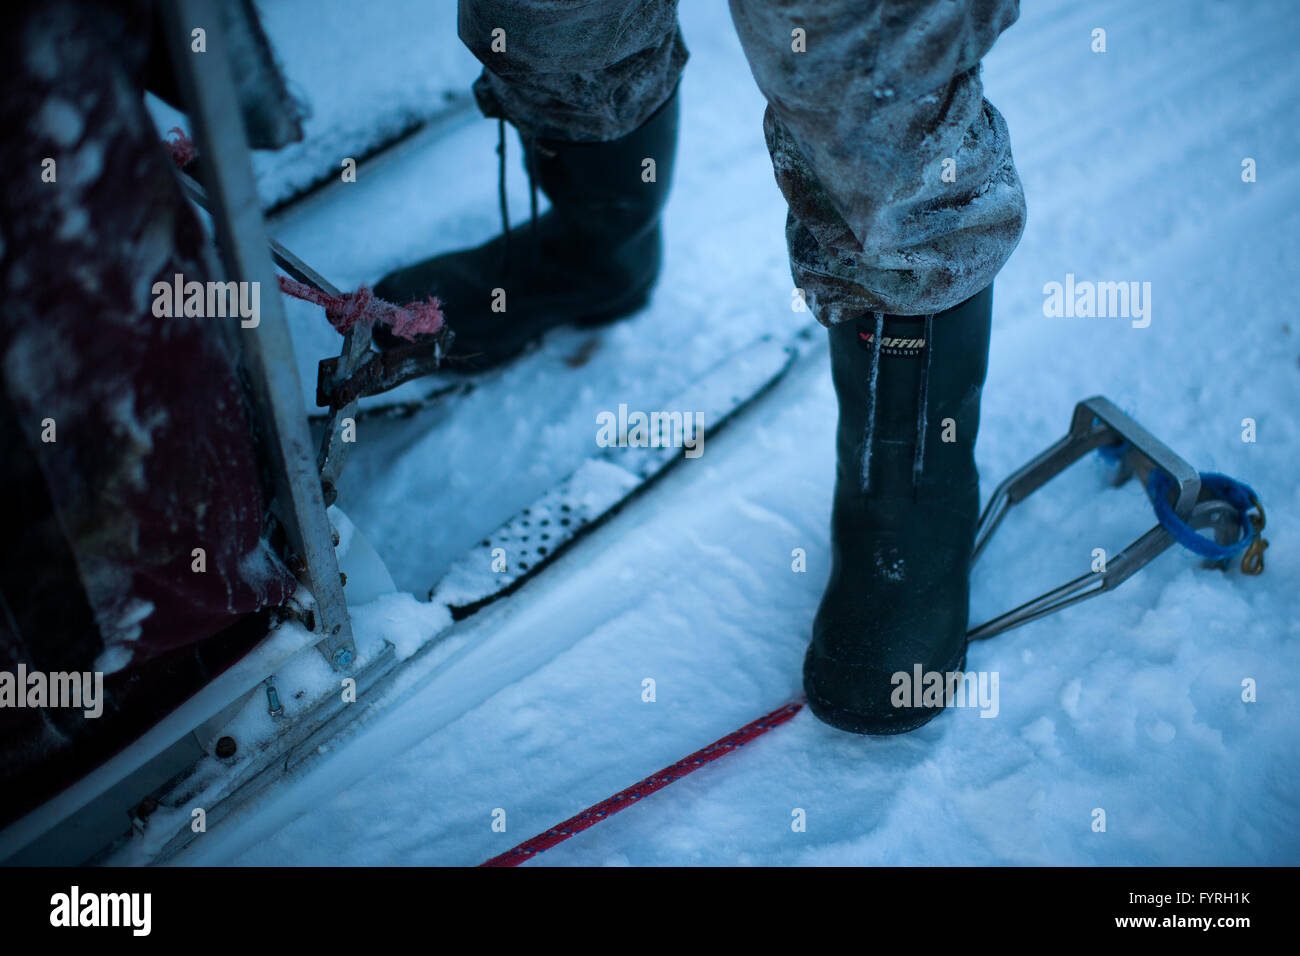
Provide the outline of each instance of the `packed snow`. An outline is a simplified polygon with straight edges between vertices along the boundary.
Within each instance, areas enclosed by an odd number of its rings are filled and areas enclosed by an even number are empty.
[[[1006,116],[1030,208],[1026,236],[996,283],[994,341],[977,453],[986,489],[1064,433],[1077,400],[1104,393],[1196,466],[1248,480],[1268,510],[1267,570],[1260,578],[1209,570],[1175,548],[1112,593],[971,648],[967,667],[999,676],[997,709],[957,708],[904,737],[862,738],[829,729],[807,714],[538,858],[532,865],[777,864],[1295,864],[1300,848],[1299,552],[1300,332],[1292,310],[1300,228],[1299,32],[1288,2],[1030,3],[984,63],[987,94]],[[178,862],[196,864],[474,864],[505,850],[800,694],[800,664],[827,571],[835,409],[823,344],[815,347],[752,411],[515,595],[452,627],[442,606],[417,603],[468,547],[594,455],[599,411],[657,407],[728,353],[764,334],[790,335],[808,318],[793,312],[779,197],[759,127],[763,107],[722,4],[684,3],[680,13],[692,57],[684,81],[680,167],[666,217],[666,270],[649,309],[605,331],[559,331],[535,352],[407,419],[363,419],[340,504],[386,562],[399,591],[358,607],[358,632],[445,641],[441,653],[413,658],[390,707],[340,740],[305,774],[282,784],[195,842]],[[485,239],[498,228],[494,123],[470,115],[416,136],[274,220],[275,236],[340,286],[351,289],[415,258]],[[313,102],[312,138],[327,144],[375,110],[376,124],[400,122],[383,102],[389,83],[431,99],[471,82],[475,64],[456,48],[454,2],[418,4],[431,44],[388,45],[371,28],[401,36],[412,4],[386,4],[372,25],[350,5],[263,2],[269,30],[295,85]],[[1112,554],[1154,523],[1139,487],[1109,488],[1107,466],[1091,457],[1013,512],[975,569],[973,618],[981,621],[1089,569],[1095,547]],[[1150,320],[1046,317],[1044,285],[1075,280],[1150,283]],[[312,392],[315,364],[338,343],[317,310],[289,302],[305,395]],[[333,107],[328,71],[344,48],[360,84]],[[512,142],[511,200],[516,219],[527,210],[527,191]],[[408,85],[427,63],[436,71],[423,88]],[[1094,29],[1106,30],[1106,53],[1092,52]],[[406,386],[409,398],[453,378]],[[1242,181],[1244,160],[1253,159],[1258,181]]]

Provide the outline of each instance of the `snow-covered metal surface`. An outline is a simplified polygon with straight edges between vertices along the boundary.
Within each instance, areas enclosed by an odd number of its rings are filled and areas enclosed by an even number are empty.
[[[576,471],[519,512],[455,562],[444,577],[430,590],[430,599],[462,615],[515,588],[600,520],[610,517],[613,508],[635,490],[650,483],[676,462],[702,457],[709,434],[774,384],[796,358],[798,342],[812,342],[813,328],[806,328],[786,343],[767,336],[726,358],[685,390],[663,403],[655,428],[647,424],[638,435],[634,416],[645,413],[637,410],[606,413],[610,435],[616,442],[581,464]]]

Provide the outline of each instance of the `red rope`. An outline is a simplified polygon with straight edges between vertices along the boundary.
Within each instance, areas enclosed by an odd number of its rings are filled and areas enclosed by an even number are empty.
[[[279,287],[286,294],[322,307],[333,327],[341,334],[345,334],[359,323],[370,328],[381,325],[390,327],[394,336],[413,342],[418,335],[434,335],[443,328],[444,320],[439,300],[432,296],[422,302],[413,302],[400,306],[375,297],[371,289],[363,285],[356,292],[330,296],[313,287],[279,275]],[[197,147],[178,125],[167,132],[164,143],[176,167],[182,169],[197,157]]]
[[[676,763],[566,820],[554,827],[483,863],[480,867],[513,867],[562,842],[704,766],[793,718],[805,704],[799,700],[787,704],[696,752]]]
[[[180,127],[176,126],[168,130],[164,142],[173,162],[178,169],[182,169],[195,159],[197,155],[197,148]]]
[[[412,302],[403,307],[375,297],[371,289],[363,285],[356,292],[332,296],[312,287],[283,276],[278,276],[280,288],[286,294],[323,307],[327,318],[340,334],[345,334],[358,324],[373,328],[376,324],[389,326],[395,336],[413,342],[418,335],[433,335],[443,328],[444,320],[439,300],[433,296],[422,302]]]

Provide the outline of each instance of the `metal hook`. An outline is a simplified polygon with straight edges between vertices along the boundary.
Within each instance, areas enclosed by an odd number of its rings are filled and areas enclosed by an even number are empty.
[[[1265,513],[1257,497],[1251,496],[1251,503],[1258,514],[1249,516],[1254,530],[1254,539],[1247,547],[1243,553],[1240,566],[1243,574],[1252,575],[1259,575],[1264,569],[1264,552],[1269,543],[1262,534],[1266,522]]]

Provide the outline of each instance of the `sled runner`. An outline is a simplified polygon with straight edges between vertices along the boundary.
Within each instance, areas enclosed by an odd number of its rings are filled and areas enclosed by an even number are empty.
[[[318,757],[321,748],[376,708],[390,706],[402,672],[432,653],[456,633],[454,623],[427,640],[412,657],[402,660],[391,643],[361,648],[348,669],[337,674],[355,681],[355,702],[343,700],[337,680],[303,686],[269,678],[289,665],[294,655],[311,654],[312,634],[298,621],[287,622],[225,679],[214,683],[95,775],[0,833],[0,861],[73,863],[101,859],[136,832],[149,862],[166,862],[200,835],[191,829],[191,810],[202,807],[207,828],[217,824],[276,781],[301,770]],[[684,449],[668,445],[611,448],[593,457],[457,560],[431,591],[430,601],[447,609],[447,620],[461,620],[517,590],[686,458]],[[665,405],[703,410],[705,434],[712,436],[729,424],[785,376],[814,340],[810,326],[783,343],[767,337],[725,358]],[[347,596],[354,606],[386,593],[383,586],[358,591],[356,583],[387,579],[387,593],[396,592],[377,554],[336,508],[328,516],[341,535],[340,564],[348,580]],[[507,542],[511,557],[502,571],[493,571],[493,548]],[[264,735],[252,740],[229,726],[254,724]],[[291,700],[288,716],[276,716],[270,686],[281,706]],[[234,752],[221,756],[221,739],[232,740]]]

